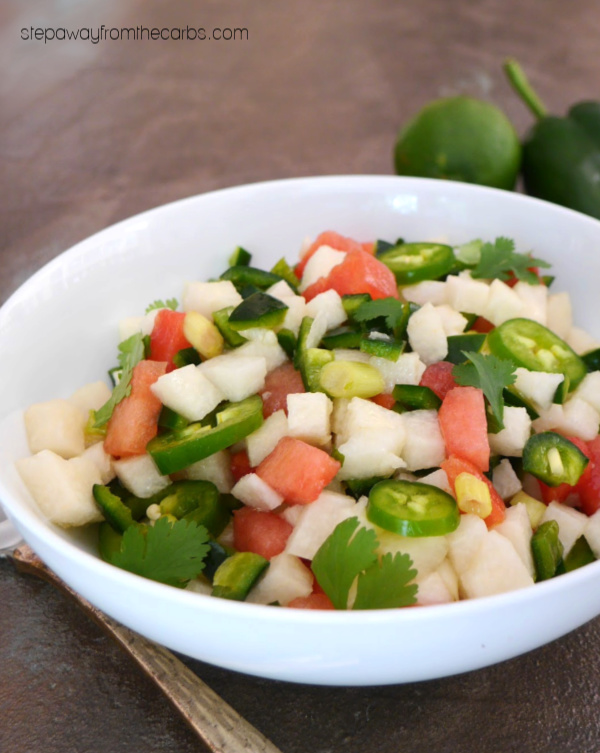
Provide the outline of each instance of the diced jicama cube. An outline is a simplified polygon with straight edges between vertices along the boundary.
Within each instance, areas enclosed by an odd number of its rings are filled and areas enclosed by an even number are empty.
[[[152,458],[147,454],[132,457],[114,461],[113,466],[117,476],[123,485],[135,496],[145,499],[164,489],[171,483],[169,477],[161,475]]]
[[[495,530],[491,530],[487,533],[470,566],[460,577],[461,590],[466,598],[477,598],[511,591],[532,585],[534,580],[510,541]]]
[[[481,280],[473,280],[468,273],[462,273],[458,275],[450,275],[447,279],[446,283],[447,289],[447,303],[455,310],[471,314],[482,316],[486,310],[487,305],[490,292],[489,285]]]
[[[227,280],[208,282],[187,282],[184,286],[182,301],[183,312],[196,311],[209,318],[212,317],[213,312],[227,307],[239,305],[243,299],[231,281]]]
[[[295,598],[308,596],[312,592],[314,579],[310,570],[303,564],[299,558],[286,552],[273,557],[264,574],[250,592],[246,601],[252,603],[267,604],[278,603],[284,607]]]
[[[457,335],[463,333],[468,322],[466,318],[458,311],[447,304],[441,304],[443,305],[434,306],[439,315],[446,336]]]
[[[408,322],[407,329],[408,338],[412,349],[426,365],[431,364],[444,359],[448,352],[448,347],[446,335],[439,312],[432,304],[427,303],[413,313]]]
[[[460,517],[459,525],[456,530],[446,536],[448,547],[448,554],[450,562],[459,576],[469,568],[487,535],[488,529],[482,518],[473,514],[465,514]]]
[[[585,537],[596,558],[600,559],[600,510],[589,517],[584,530]]]
[[[445,282],[427,280],[413,285],[402,287],[402,297],[407,301],[420,305],[428,303],[435,305],[441,305],[448,302],[447,295],[447,286]]]
[[[532,578],[535,578],[535,570],[531,547],[532,529],[529,516],[525,505],[521,504],[507,508],[505,515],[505,519],[493,529],[508,539],[513,545],[516,551]]]
[[[503,413],[504,428],[500,431],[494,434],[488,434],[488,438],[491,451],[496,454],[513,457],[520,457],[524,447],[531,434],[531,430],[532,424],[531,419],[525,408],[519,407],[505,406]]]
[[[449,588],[447,583],[437,570],[424,575],[419,575],[414,582],[418,585],[417,600],[417,604],[422,606],[449,603],[455,600],[452,593]]]
[[[323,245],[314,252],[306,264],[299,287],[299,291],[303,292],[311,285],[322,277],[327,277],[333,268],[343,262],[346,256],[345,252],[338,251],[327,245]]]
[[[263,388],[267,371],[267,364],[265,358],[261,356],[240,356],[232,353],[219,356],[204,362],[198,368],[223,394],[227,400],[235,402],[240,401],[258,392]]]
[[[346,432],[347,422],[347,411],[350,403],[350,399],[344,398],[336,398],[332,400],[333,406],[331,417],[331,427],[332,431],[336,436],[336,445],[342,444],[349,438]]]
[[[457,601],[459,598],[459,588],[458,577],[448,557],[447,556],[438,567],[437,572],[444,582],[451,596],[453,601]]]
[[[289,394],[287,398],[288,416],[288,431],[289,435],[303,440],[309,443],[322,446],[328,444],[331,439],[331,431],[330,418],[333,406],[329,397],[322,392]]]
[[[278,342],[276,334],[270,330],[263,329],[260,333],[260,337],[245,343],[229,353],[228,355],[233,358],[240,357],[261,357],[265,359],[267,370],[268,373],[287,361],[287,355]]]
[[[497,466],[493,469],[492,476],[492,483],[502,499],[506,500],[512,497],[522,489],[521,481],[507,458],[503,458]]]
[[[289,434],[288,425],[288,420],[285,411],[282,409],[271,414],[263,423],[260,427],[246,438],[246,443],[248,456],[251,467],[256,467],[268,455],[273,451],[281,439]]]
[[[84,429],[88,417],[77,407],[67,400],[55,399],[49,401],[33,404],[24,413],[24,420],[29,448],[32,453],[48,449],[66,459],[80,455],[85,449]]]
[[[254,473],[248,473],[241,478],[234,486],[231,491],[234,496],[245,504],[256,509],[264,511],[270,511],[275,509],[283,503],[283,497],[274,490],[262,479]]]
[[[378,552],[381,554],[390,553],[394,555],[399,552],[409,555],[418,574],[422,577],[436,570],[448,555],[448,542],[446,536],[418,537],[406,537],[391,533],[378,528],[377,533],[379,544]]]
[[[573,318],[572,315],[572,309],[570,297],[567,292],[559,292],[548,296],[547,307],[547,319],[546,326],[562,339],[566,339],[571,331]]]
[[[90,410],[99,410],[107,401],[111,395],[111,391],[106,382],[98,381],[83,386],[70,396],[69,402],[81,410],[87,420]]]
[[[525,311],[525,305],[514,290],[499,279],[494,279],[489,288],[489,297],[483,315],[486,319],[497,326],[510,319],[521,316]]]
[[[401,354],[396,361],[374,356],[369,359],[369,363],[377,368],[384,378],[384,392],[391,393],[396,384],[401,384],[418,385],[425,370],[426,366],[420,358],[418,353],[413,352]]]
[[[551,502],[547,507],[546,511],[542,519],[542,523],[550,520],[554,520],[558,523],[559,529],[559,537],[564,549],[563,556],[567,555],[575,542],[585,531],[589,520],[587,516],[571,507],[555,502]]]
[[[203,459],[192,464],[178,474],[178,478],[193,480],[203,480],[213,482],[220,493],[230,493],[234,483],[234,479],[231,470],[231,462],[230,455],[228,450],[221,450]]]
[[[351,399],[346,408],[344,416],[343,423],[338,422],[337,430],[339,434],[338,440],[343,439],[344,442],[353,437],[359,437],[365,434],[378,434],[377,446],[381,449],[385,449],[395,454],[400,454],[404,446],[406,434],[403,416],[380,406],[371,401],[356,397]]]
[[[16,461],[16,467],[24,483],[42,512],[52,522],[63,527],[80,526],[104,520],[93,498],[92,489],[93,485],[103,483],[98,466],[89,458],[77,457],[68,460],[49,450],[43,450],[36,454]]]
[[[572,395],[571,399],[579,399],[583,400],[592,406],[596,411],[600,413],[600,371],[595,371],[587,374]]]
[[[156,382],[150,388],[163,404],[190,421],[198,421],[203,418],[225,399],[224,393],[197,366],[190,364],[160,376]]]
[[[564,374],[545,372],[533,372],[519,366],[515,371],[516,379],[514,385],[515,388],[524,399],[531,402],[536,411],[541,412],[549,409],[552,404],[554,396],[558,387],[564,380]]]
[[[347,320],[347,315],[343,306],[341,296],[334,290],[328,290],[314,297],[311,301],[306,304],[306,315],[315,318],[318,314],[322,314],[326,321],[326,329],[329,330],[339,326]]]
[[[586,441],[592,440],[598,433],[600,420],[598,412],[586,401],[571,397],[564,405],[552,404],[549,409],[541,414],[539,418],[533,421],[534,432],[553,430],[561,431],[568,435],[578,437]]]
[[[306,315],[306,300],[301,296],[293,296],[279,299],[288,306],[284,319],[279,329],[287,329],[291,331],[297,336],[302,320]]]
[[[445,458],[445,444],[441,432],[437,412],[433,410],[416,410],[401,414],[407,439],[401,452],[401,457],[405,460],[407,469],[413,471],[438,467]]]
[[[301,297],[296,295],[295,292],[285,280],[281,280],[268,288],[265,292],[272,297],[276,298],[283,301],[291,297]]]
[[[523,281],[518,281],[513,289],[524,305],[524,309],[521,315],[538,322],[546,327],[547,321],[548,289],[545,285],[540,284],[532,285]]]
[[[115,476],[115,471],[113,465],[113,460],[111,456],[105,452],[102,442],[97,442],[86,449],[80,457],[91,460],[95,464],[99,471],[102,484],[108,484]]]
[[[584,330],[578,327],[572,327],[566,338],[566,342],[576,353],[581,355],[589,351],[596,349],[600,347],[600,342]]]
[[[294,529],[288,539],[285,551],[301,558],[311,560],[321,545],[339,523],[355,514],[356,502],[349,496],[324,490],[315,501],[309,505],[296,507],[299,511],[294,525]]]
[[[385,448],[387,444],[386,439],[379,432],[373,431],[366,432],[353,436],[338,448],[340,453],[344,456],[344,462],[337,476],[340,480],[369,478],[375,476],[388,476],[398,469],[406,466],[405,461],[396,454]]]

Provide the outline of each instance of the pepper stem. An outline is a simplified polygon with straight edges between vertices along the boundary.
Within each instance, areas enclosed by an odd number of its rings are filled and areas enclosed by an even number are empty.
[[[547,116],[547,110],[535,91],[530,84],[521,67],[517,61],[513,59],[509,59],[505,61],[503,68],[513,88],[537,119],[541,119]]]

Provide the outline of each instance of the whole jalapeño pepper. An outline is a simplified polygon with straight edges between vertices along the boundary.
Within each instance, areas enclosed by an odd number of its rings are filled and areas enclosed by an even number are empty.
[[[600,101],[583,101],[572,106],[565,117],[550,115],[527,80],[519,64],[513,60],[507,60],[504,69],[514,89],[538,120],[525,138],[523,146],[522,173],[526,192],[533,196],[550,201],[600,219]]]

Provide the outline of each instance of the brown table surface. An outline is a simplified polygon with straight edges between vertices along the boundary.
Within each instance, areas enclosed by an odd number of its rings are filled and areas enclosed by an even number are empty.
[[[0,5],[0,188],[0,302],[36,269],[76,242],[114,222],[157,205],[211,189],[254,181],[303,175],[392,172],[391,152],[398,126],[429,100],[445,94],[467,93],[496,101],[523,134],[532,120],[502,77],[501,64],[506,55],[520,59],[551,109],[560,113],[573,101],[598,96],[600,9],[597,0],[422,0],[410,3],[397,0],[299,0],[213,1],[105,0],[96,3],[5,0]],[[600,750],[600,619],[529,655],[474,673],[427,683],[373,688],[319,688],[255,679],[192,661],[187,664],[286,753],[466,751],[589,752]],[[0,567],[0,749],[7,753],[196,751],[203,749],[155,688],[100,631],[57,591],[1,562]],[[116,27],[246,28],[247,40],[35,41],[33,28],[99,29]]]

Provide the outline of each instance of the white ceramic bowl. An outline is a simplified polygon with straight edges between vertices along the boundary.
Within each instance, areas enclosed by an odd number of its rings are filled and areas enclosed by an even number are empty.
[[[133,217],[84,241],[55,259],[24,284],[0,310],[0,349],[4,365],[0,374],[0,499],[23,536],[51,568],[92,603],[131,628],[172,649],[207,662],[254,675],[307,683],[342,685],[371,685],[422,680],[476,669],[526,652],[567,633],[600,613],[600,562],[525,590],[477,600],[420,609],[349,612],[325,612],[266,607],[211,598],[157,584],[103,563],[83,531],[68,533],[51,525],[38,513],[11,464],[27,452],[18,411],[33,402],[71,394],[79,386],[102,377],[115,360],[118,320],[139,313],[155,298],[180,297],[183,280],[208,278],[221,272],[232,249],[239,244],[254,252],[257,264],[267,267],[283,255],[293,261],[304,238],[330,228],[362,240],[403,237],[415,240],[447,237],[452,244],[504,235],[514,238],[520,251],[529,250],[552,262],[556,288],[572,292],[576,322],[600,337],[600,223],[580,214],[516,194],[457,183],[389,177],[354,176],[300,179],[252,185],[189,198]]]

